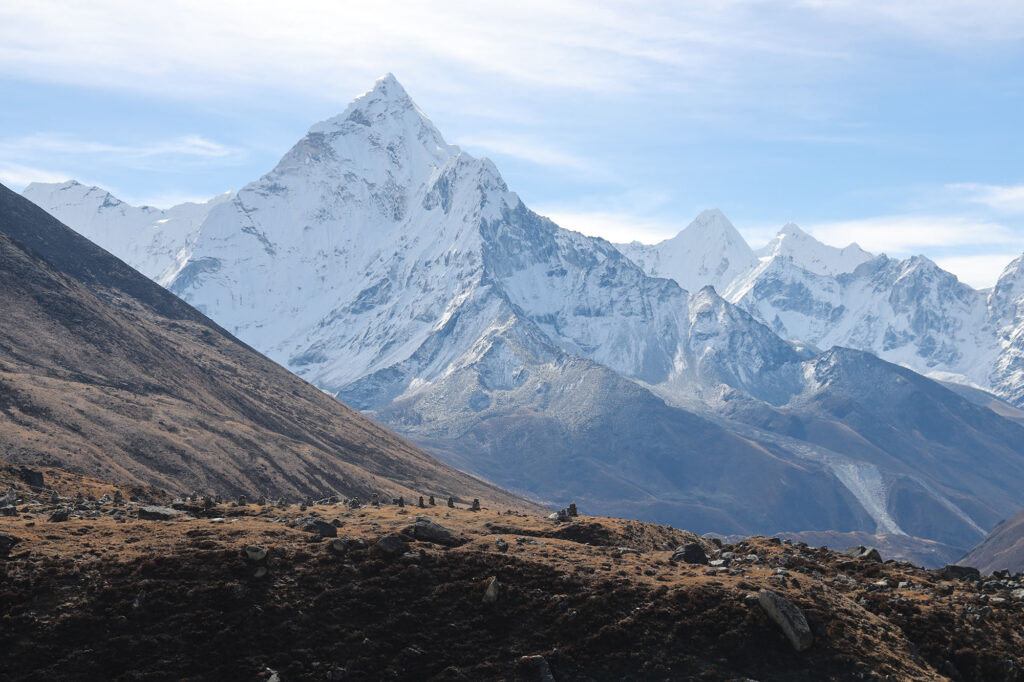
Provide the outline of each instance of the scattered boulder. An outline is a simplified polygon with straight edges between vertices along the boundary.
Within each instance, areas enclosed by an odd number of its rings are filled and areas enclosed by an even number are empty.
[[[948,565],[943,568],[941,572],[944,577],[951,579],[981,579],[980,571],[976,568],[968,566],[954,565]]]
[[[138,510],[138,518],[141,520],[146,520],[165,521],[174,519],[183,513],[170,507],[154,505],[140,507]]]
[[[882,563],[882,559],[877,549],[864,546],[851,546],[846,549],[844,553],[847,556],[857,559],[861,559],[877,563]]]
[[[268,552],[266,548],[254,545],[250,545],[245,548],[246,557],[251,561],[256,562],[264,560],[267,556]]]
[[[504,553],[508,551],[509,547],[508,543],[504,539],[499,537],[495,541],[496,546],[499,551]],[[1021,591],[1024,592],[1024,590]]]
[[[417,517],[414,523],[404,529],[404,533],[418,540],[426,541],[449,546],[457,546],[463,544],[464,540],[457,536],[455,532],[445,527],[426,517]]]
[[[400,556],[408,551],[410,547],[409,543],[403,540],[397,535],[392,534],[384,536],[377,541],[374,546],[375,551],[380,554],[392,558]]]
[[[566,510],[562,509],[549,515],[548,518],[551,520],[558,522],[568,522],[570,519],[568,514]]]
[[[317,534],[320,538],[333,537],[337,537],[337,529],[334,525],[316,517],[305,517],[298,520],[297,524],[301,529],[311,533]]]
[[[519,659],[519,664],[524,668],[533,672],[539,682],[556,682],[548,663],[544,657],[539,655],[533,655],[531,656],[524,656]]]
[[[342,539],[333,539],[328,544],[328,548],[334,555],[343,556],[347,554],[349,547],[349,543]]]
[[[30,487],[37,488],[42,488],[44,485],[44,476],[43,472],[25,467],[21,467],[18,472],[19,478]]]
[[[0,534],[0,556],[7,556],[16,544],[20,542],[20,538],[13,536],[4,534]]]
[[[709,565],[709,560],[707,555],[700,543],[691,542],[680,546],[675,550],[672,556],[673,560],[689,564]]]
[[[64,522],[68,520],[69,516],[69,509],[59,509],[52,513],[48,519],[49,522]]]
[[[762,588],[758,595],[758,603],[765,612],[780,628],[789,640],[796,651],[801,652],[809,648],[813,643],[813,635],[806,618],[801,610],[779,594]]]
[[[499,590],[498,581],[496,576],[492,576],[489,580],[483,596],[483,603],[489,604],[497,601],[499,594]]]

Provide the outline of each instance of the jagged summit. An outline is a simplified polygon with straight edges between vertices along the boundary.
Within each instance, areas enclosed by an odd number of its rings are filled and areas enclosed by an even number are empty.
[[[619,246],[620,250],[650,275],[672,279],[688,291],[693,292],[708,284],[721,291],[741,273],[750,268],[757,262],[754,254],[743,238],[724,214],[718,208],[703,211],[685,228],[673,237],[653,246],[636,243]]]
[[[833,276],[846,272],[851,272],[859,265],[871,259],[872,255],[853,243],[843,248],[832,247],[821,242],[794,223],[790,222],[784,225],[773,239],[763,248],[757,251],[757,256],[763,261],[774,258],[791,259],[797,266],[814,274]]]
[[[376,81],[373,88],[353,100],[341,114],[315,124],[309,128],[309,134],[350,134],[359,131],[370,136],[393,154],[401,154],[403,144],[418,140],[420,144],[446,158],[460,153],[458,147],[446,143],[441,134],[428,117],[414,102],[404,88],[392,74],[388,73]],[[404,141],[396,145],[390,144],[397,139]]]

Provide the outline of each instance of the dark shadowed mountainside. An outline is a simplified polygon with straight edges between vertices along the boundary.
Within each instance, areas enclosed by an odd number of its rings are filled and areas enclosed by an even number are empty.
[[[526,504],[512,495],[443,464],[252,350],[181,300],[65,226],[28,201],[0,185],[0,411],[0,457],[15,463],[61,466],[120,482],[149,484],[174,491],[200,490],[227,494],[310,495],[429,494],[483,499],[510,505]]]
[[[978,568],[984,572],[990,572],[1000,570],[1009,570],[1013,572],[1024,572],[1024,510],[998,524],[988,536],[965,556],[961,559],[960,563]]]

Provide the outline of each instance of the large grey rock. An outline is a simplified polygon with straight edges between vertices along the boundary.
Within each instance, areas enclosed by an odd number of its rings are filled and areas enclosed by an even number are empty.
[[[687,543],[677,548],[672,556],[673,560],[691,564],[708,565],[709,561],[707,556],[702,546],[697,543]]]
[[[981,579],[980,571],[976,568],[968,566],[954,565],[947,565],[942,569],[942,573],[945,577],[953,579]]]
[[[21,541],[20,538],[13,536],[4,534],[0,534],[0,556],[4,556],[8,555],[15,545]]]
[[[416,539],[451,546],[457,546],[463,544],[464,540],[457,536],[455,532],[445,527],[426,517],[417,517],[414,523],[404,529],[404,533],[411,536]]]
[[[21,467],[18,473],[21,480],[31,487],[36,488],[42,488],[44,485],[44,476],[43,472],[27,468],[28,467]]]
[[[376,552],[387,557],[396,557],[401,555],[408,551],[411,546],[406,542],[396,535],[386,535],[381,538],[375,543],[374,548]]]
[[[337,528],[330,523],[315,517],[304,517],[298,521],[298,526],[308,532],[317,534],[320,538],[331,537],[337,537]]]
[[[846,549],[844,554],[852,558],[861,559],[878,563],[882,562],[881,556],[877,549],[864,546],[853,546]]]
[[[66,509],[59,509],[52,513],[48,519],[48,521],[53,522],[63,522],[68,520],[69,516],[69,511]]]
[[[758,595],[758,602],[769,618],[777,624],[798,652],[808,649],[813,643],[813,635],[806,618],[802,611],[782,596],[769,590],[762,589]]]
[[[262,547],[254,545],[250,545],[245,548],[246,557],[251,561],[256,562],[261,561],[266,558],[268,553],[266,549]]]
[[[140,507],[138,511],[138,518],[142,520],[155,520],[162,521],[171,520],[182,515],[182,512],[172,508],[163,506],[152,505]]]
[[[533,655],[531,656],[524,656],[519,659],[520,665],[528,670],[532,670],[537,677],[535,678],[540,682],[556,682],[548,663],[544,657],[539,655]]]

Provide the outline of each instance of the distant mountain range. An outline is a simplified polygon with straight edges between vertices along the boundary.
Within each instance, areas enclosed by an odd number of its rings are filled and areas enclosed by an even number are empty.
[[[507,186],[493,164],[450,146],[390,74],[338,116],[313,126],[272,171],[233,194],[164,211],[128,206],[102,190],[73,183],[28,186],[25,196],[173,291],[241,339],[317,386],[378,418],[458,467],[545,502],[575,500],[596,513],[641,517],[705,532],[733,533],[826,531],[896,535],[910,557],[917,537],[934,564],[937,542],[954,558],[1019,507],[1024,475],[1024,425],[1008,417],[1024,400],[1024,257],[1010,265],[993,291],[975,292],[923,257],[902,261],[872,256],[855,245],[840,250],[825,246],[789,224],[767,248],[754,253],[720,212],[706,211],[676,237],[654,246],[618,245],[565,230],[527,208]],[[952,390],[914,371],[992,391],[984,401]]]

